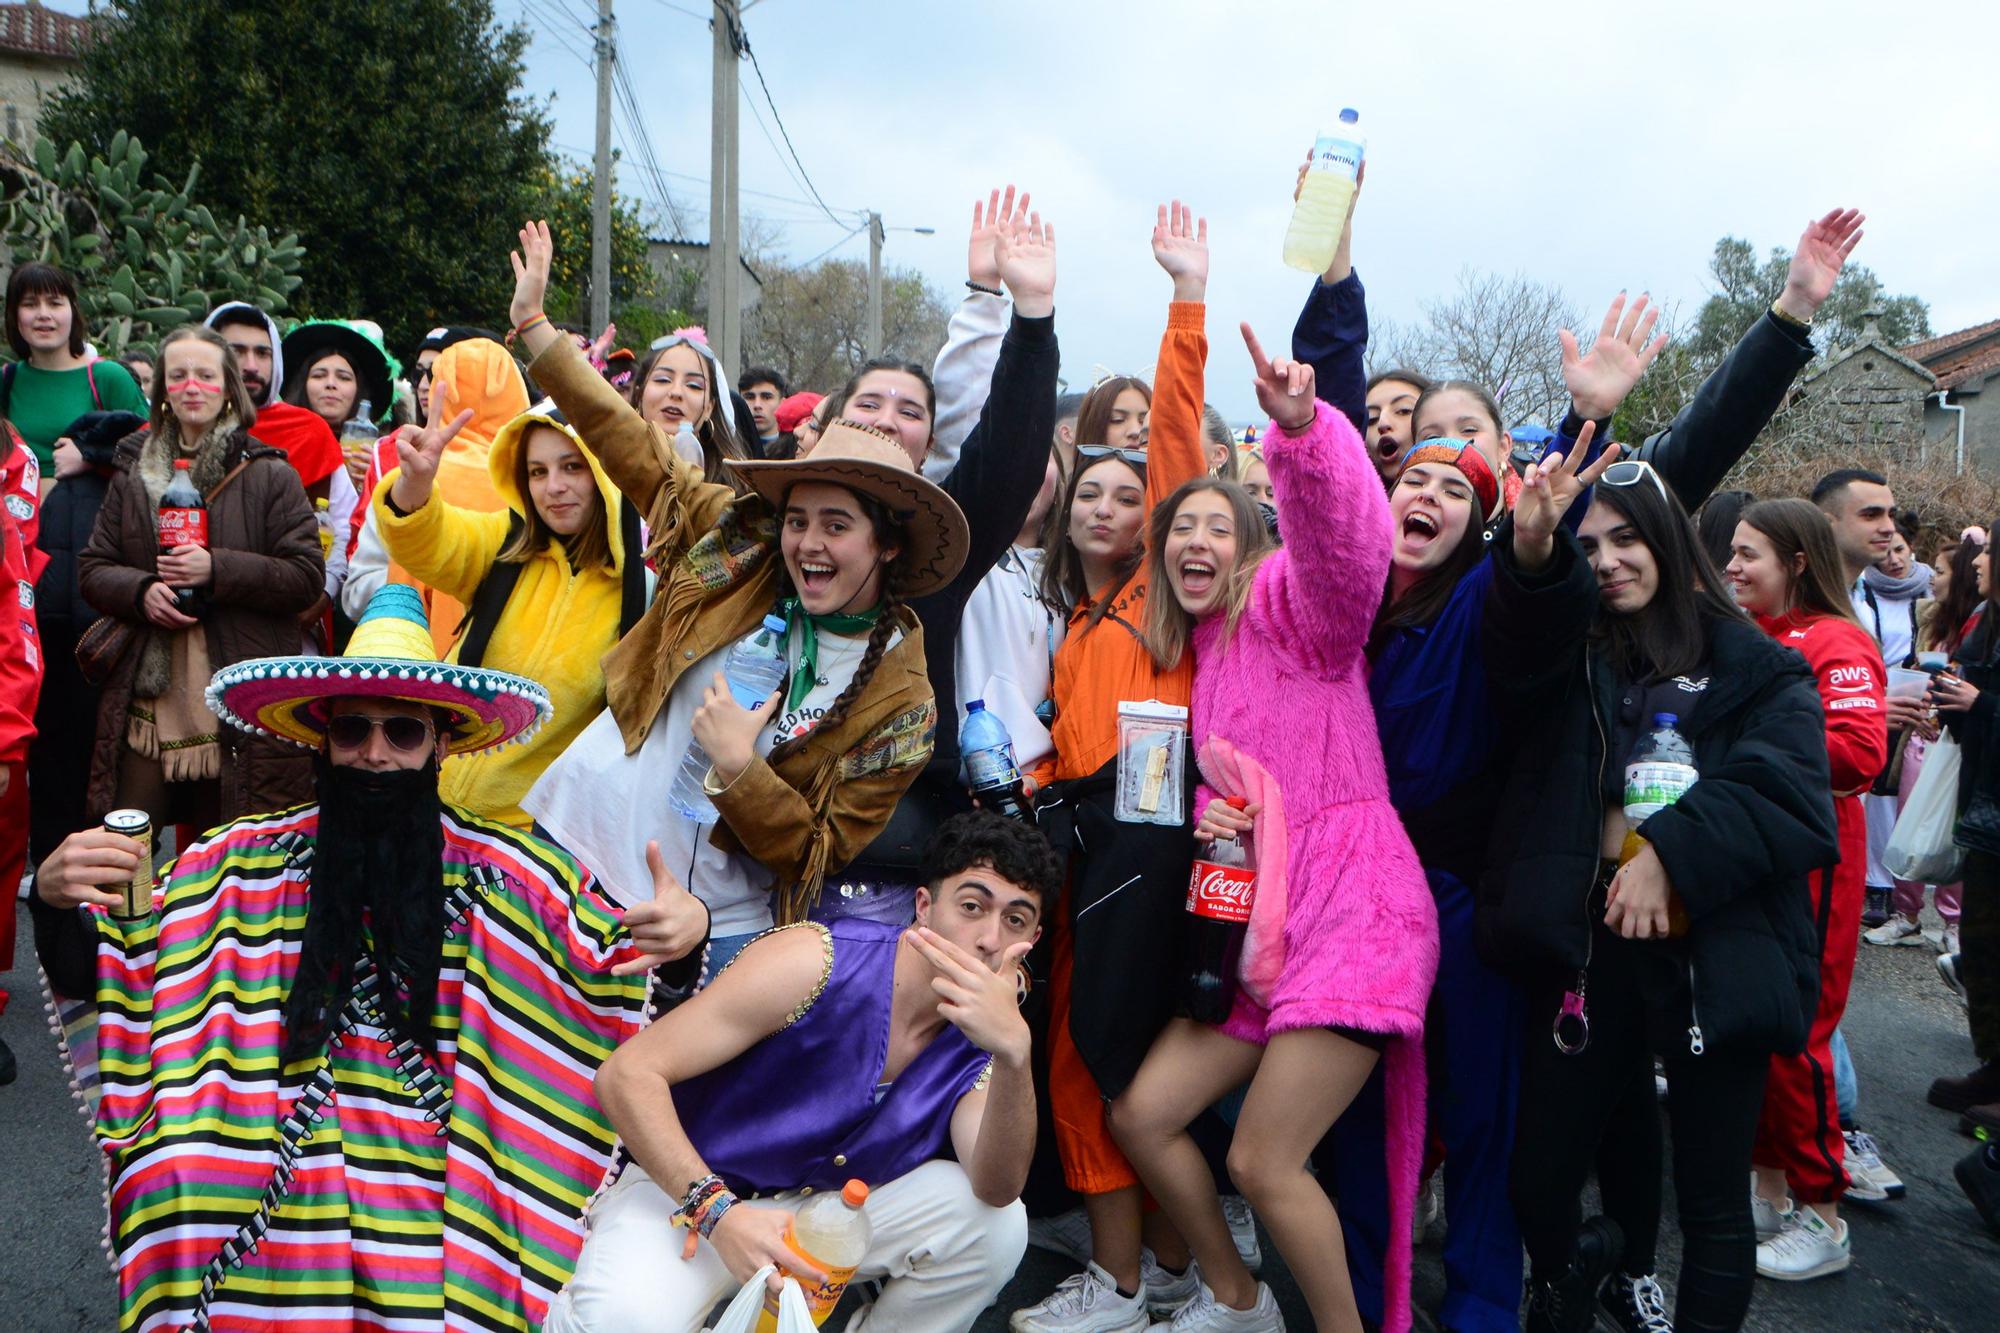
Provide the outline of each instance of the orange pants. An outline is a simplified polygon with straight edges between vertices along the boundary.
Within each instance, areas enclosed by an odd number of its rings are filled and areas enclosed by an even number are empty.
[[[1108,1124],[1106,1102],[1070,1034],[1070,1000],[1073,957],[1067,902],[1056,915],[1050,984],[1051,1016],[1049,1031],[1049,1093],[1057,1145],[1067,1185],[1085,1195],[1102,1194],[1138,1185],[1138,1176],[1113,1139]]]

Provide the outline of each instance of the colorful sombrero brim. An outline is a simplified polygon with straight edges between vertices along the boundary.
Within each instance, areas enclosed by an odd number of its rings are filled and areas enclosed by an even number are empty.
[[[327,704],[334,698],[359,697],[398,700],[445,709],[456,719],[447,742],[447,754],[466,754],[529,739],[554,713],[545,688],[530,679],[502,672],[447,663],[396,659],[295,656],[246,660],[216,672],[205,694],[210,709],[221,719],[239,728],[318,749],[324,741]]]

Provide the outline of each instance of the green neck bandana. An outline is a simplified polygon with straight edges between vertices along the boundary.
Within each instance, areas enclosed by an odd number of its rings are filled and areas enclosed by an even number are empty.
[[[796,709],[818,681],[818,637],[821,631],[849,638],[871,632],[882,614],[880,604],[864,612],[814,615],[806,611],[801,601],[794,597],[784,601],[783,610],[789,624],[800,627],[801,655],[799,669],[793,673],[787,701],[787,709]]]

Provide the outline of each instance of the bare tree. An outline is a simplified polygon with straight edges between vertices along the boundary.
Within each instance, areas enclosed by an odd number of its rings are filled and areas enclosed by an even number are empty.
[[[1531,420],[1554,425],[1567,409],[1569,395],[1563,381],[1557,330],[1567,327],[1582,334],[1581,312],[1560,288],[1524,277],[1483,273],[1469,268],[1459,272],[1456,292],[1449,298],[1422,303],[1423,321],[1409,328],[1382,319],[1372,322],[1368,360],[1371,372],[1400,366],[1421,371],[1437,379],[1465,379],[1479,384],[1500,398],[1504,427]]]
[[[802,269],[766,266],[759,301],[746,315],[743,346],[744,364],[769,365],[782,371],[793,386],[830,392],[838,388],[866,359],[867,268],[858,261],[837,260]],[[943,343],[952,306],[944,296],[928,286],[915,270],[890,270],[883,275],[883,354],[929,365]]]

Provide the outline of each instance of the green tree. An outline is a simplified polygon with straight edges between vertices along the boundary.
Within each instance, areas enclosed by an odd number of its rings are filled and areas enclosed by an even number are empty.
[[[1727,235],[1717,242],[1708,268],[1716,290],[1702,306],[1688,331],[1687,350],[1702,373],[1718,364],[1740,337],[1783,291],[1792,253],[1783,247],[1775,247],[1760,262],[1750,241]],[[1814,319],[1814,339],[1822,355],[1840,351],[1860,340],[1866,310],[1878,304],[1886,311],[1879,324],[1882,335],[1893,346],[1932,337],[1927,303],[1913,295],[1889,295],[1879,277],[1864,265],[1847,264]]]
[[[176,180],[200,160],[202,193],[215,213],[296,235],[306,255],[294,310],[320,317],[371,317],[382,324],[392,349],[407,347],[428,327],[443,322],[494,323],[503,316],[512,282],[505,254],[538,195],[550,163],[547,119],[521,92],[526,30],[498,27],[490,0],[333,0],[311,6],[267,0],[111,0],[100,8],[100,33],[83,54],[77,79],[54,97],[41,131],[59,141],[106,142],[123,129],[147,143],[155,167]]]
[[[550,168],[542,177],[540,215],[549,222],[556,255],[547,298],[547,312],[560,321],[586,322],[589,314],[594,176],[589,168],[565,161]],[[609,305],[611,310],[654,299],[656,282],[647,258],[648,230],[634,201],[613,189],[611,213],[611,291]]]

